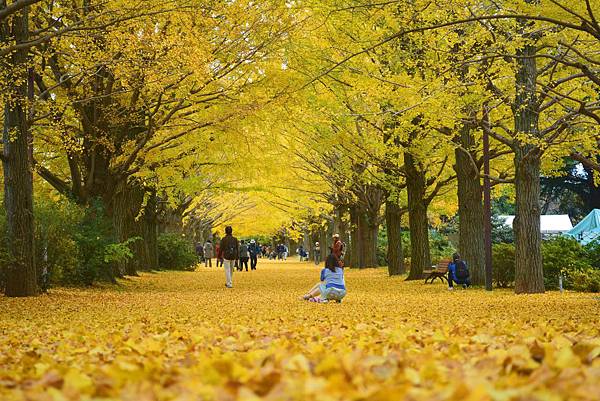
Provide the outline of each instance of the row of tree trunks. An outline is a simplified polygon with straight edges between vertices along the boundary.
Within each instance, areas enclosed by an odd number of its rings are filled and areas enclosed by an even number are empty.
[[[347,246],[346,265],[353,268],[370,268],[378,266],[377,251],[379,228],[379,207],[369,210],[360,204],[356,204],[349,207],[350,215],[350,238],[346,245]]]
[[[396,202],[388,199],[386,203],[386,215],[385,213],[387,231],[388,247],[387,252],[388,270],[390,276],[405,274],[405,268],[402,241],[402,232],[401,223],[402,213],[400,208]]]
[[[8,87],[8,99],[4,109],[3,150],[4,184],[5,184],[4,205],[7,216],[7,230],[6,235],[9,260],[6,267],[5,295],[10,296],[32,296],[38,293],[37,273],[35,263],[33,193],[33,184],[31,146],[32,146],[27,112],[27,100],[32,86],[30,82],[30,72],[27,65],[28,57],[27,49],[15,50],[9,58],[11,72],[6,76]],[[17,44],[27,42],[29,35],[29,7],[25,7],[11,19],[3,21],[0,35],[5,42],[13,41]],[[0,10],[8,6],[3,0],[0,4]]]
[[[477,161],[477,154],[475,150],[476,143],[473,134],[472,128],[468,123],[461,128],[458,138],[459,147],[455,151],[456,162],[454,168],[457,175],[458,192],[459,240],[458,248],[462,258],[468,263],[473,285],[485,285],[485,268],[484,229],[482,195],[482,187],[480,177],[480,171]]]
[[[406,280],[418,280],[422,278],[424,269],[431,267],[427,212],[428,204],[425,200],[426,190],[426,178],[425,173],[420,165],[410,153],[406,152],[404,158],[405,158],[406,180],[408,199],[409,226],[411,242],[411,265],[409,274]]]

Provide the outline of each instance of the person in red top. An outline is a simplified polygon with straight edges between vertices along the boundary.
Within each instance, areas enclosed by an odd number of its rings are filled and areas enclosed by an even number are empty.
[[[223,266],[223,257],[222,252],[220,246],[221,245],[217,242],[215,245],[215,251],[217,262],[217,267]]]
[[[335,258],[338,263],[338,267],[344,267],[344,263],[342,259],[343,253],[343,243],[341,242],[339,234],[334,234],[333,236],[333,240],[332,253],[335,257]]]

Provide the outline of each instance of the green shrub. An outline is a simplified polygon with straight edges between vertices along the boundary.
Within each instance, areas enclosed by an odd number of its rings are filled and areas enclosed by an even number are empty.
[[[140,237],[133,237],[121,243],[112,243],[107,245],[104,249],[104,262],[109,264],[118,263],[124,263],[133,258],[134,255],[130,247],[132,244],[143,239]]]
[[[111,264],[106,261],[106,250],[109,245],[114,243],[113,238],[112,224],[105,214],[101,203],[97,201],[85,209],[83,217],[79,222],[73,237],[79,249],[80,255],[78,268],[70,274],[69,280],[73,284],[80,284],[91,285],[97,281],[115,281],[115,276]]]
[[[164,269],[187,270],[194,270],[197,262],[197,258],[190,242],[180,236],[180,235],[169,233],[159,235],[158,240],[158,248],[159,266]]]
[[[600,240],[596,240],[584,246],[584,248],[588,256],[589,263],[596,269],[600,269]]]
[[[586,292],[592,292],[596,293],[600,292],[600,270],[594,269],[590,269],[583,271],[574,271],[570,273],[570,284],[573,290],[577,291]]]
[[[497,287],[506,288],[513,285],[515,277],[515,248],[513,244],[505,243],[493,244],[492,250],[493,258],[493,278],[494,282]]]
[[[85,209],[63,198],[56,201],[48,198],[36,198],[34,206],[35,217],[36,265],[38,269],[38,277],[42,280],[42,273],[45,269],[48,275],[47,279],[50,284],[80,284],[79,270],[83,268],[80,262],[81,253],[77,241],[75,240],[79,225],[85,214]]]
[[[571,276],[576,272],[584,272],[591,269],[586,251],[576,240],[570,237],[560,236],[542,242],[542,249],[545,289],[557,289],[559,285],[559,277],[562,273],[564,280],[564,288],[572,288],[572,281]]]
[[[437,264],[440,260],[445,259],[449,259],[456,251],[456,249],[444,234],[443,236],[439,231],[435,230],[430,230],[429,234],[429,238],[431,258],[432,265]]]
[[[53,285],[91,285],[98,281],[115,281],[111,264],[130,254],[129,244],[114,244],[111,221],[105,215],[100,201],[98,201],[87,207],[80,206],[63,197],[57,200],[46,197],[37,197],[34,201],[35,223],[35,254],[40,286]],[[6,227],[4,210],[0,210],[0,227],[2,231],[0,245],[0,266],[5,266],[8,256],[5,237]],[[3,288],[3,274],[0,270],[0,288]]]
[[[501,243],[514,243],[514,233],[512,227],[505,225],[505,219],[501,218],[497,216],[492,216],[492,220],[491,222],[492,226],[491,239],[494,244]]]

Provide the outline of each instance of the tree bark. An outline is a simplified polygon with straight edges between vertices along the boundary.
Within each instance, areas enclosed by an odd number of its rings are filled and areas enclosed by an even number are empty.
[[[359,268],[362,264],[361,241],[361,237],[360,220],[359,215],[360,213],[359,206],[355,204],[350,206],[350,216],[351,232],[350,251],[349,256],[347,262],[349,267],[355,268]]]
[[[147,201],[144,207],[143,215],[141,221],[142,226],[143,250],[141,257],[140,268],[143,270],[154,270],[159,268],[158,255],[158,225],[157,206],[158,200],[155,189],[149,193]]]
[[[454,167],[457,175],[458,190],[459,242],[459,253],[468,264],[471,275],[472,283],[476,285],[485,285],[485,263],[484,232],[482,193],[482,187],[479,175],[479,167],[476,163],[477,155],[473,149],[475,145],[475,140],[470,126],[465,124],[461,129],[458,140],[462,149],[457,148],[455,152],[456,162]]]
[[[541,247],[540,216],[540,182],[541,150],[536,145],[520,142],[517,138],[514,148],[516,207],[516,214],[513,224],[515,239],[515,293],[544,293],[544,286]],[[537,69],[535,56],[536,48],[531,45],[526,45],[518,51],[516,83],[516,96],[513,111],[515,123],[515,133],[535,137],[539,137],[539,113],[536,93]]]
[[[14,52],[10,61],[12,70],[8,76],[10,96],[5,106],[3,137],[4,147],[3,152],[4,182],[5,187],[4,202],[7,218],[7,246],[9,261],[6,267],[6,280],[5,295],[10,297],[33,296],[38,294],[37,275],[35,261],[33,194],[33,185],[31,147],[31,141],[27,111],[27,100],[29,91],[28,50],[19,50]],[[10,40],[11,36],[17,44],[28,41],[29,31],[28,6],[12,17],[12,36],[9,32],[11,27],[8,22],[2,25],[2,35],[4,40]]]
[[[373,216],[369,214],[365,209],[359,215],[359,237],[361,240],[359,246],[360,262],[357,267],[362,268],[368,268],[377,267],[377,248],[378,226],[378,222],[373,220]]]
[[[388,200],[386,203],[386,221],[388,245],[387,254],[389,276],[400,275],[405,273],[404,257],[402,245],[401,212],[400,208],[395,201]]]
[[[118,184],[110,212],[112,218],[115,236],[117,242],[124,242],[132,238],[142,236],[141,225],[136,220],[141,209],[143,201],[144,192],[142,188],[137,185],[123,181]],[[135,256],[128,261],[117,264],[116,271],[121,275],[137,275],[137,271],[140,267],[140,256],[143,252],[143,241],[139,240],[129,246]]]
[[[329,254],[329,248],[332,244],[330,239],[328,235],[328,229],[329,225],[325,226],[327,227],[321,227],[319,233],[321,253],[321,260],[322,262],[326,260],[326,259]]]
[[[425,173],[411,154],[407,152],[405,154],[405,165],[407,176],[406,181],[407,185],[408,201],[409,224],[411,243],[411,267],[407,280],[418,280],[422,278],[424,269],[431,267],[431,262],[428,229],[427,209],[428,205],[425,199],[426,191],[426,180]]]

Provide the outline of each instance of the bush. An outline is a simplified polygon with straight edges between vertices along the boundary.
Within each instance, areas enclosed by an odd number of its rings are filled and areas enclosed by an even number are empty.
[[[445,259],[451,258],[456,249],[448,239],[448,238],[436,230],[430,230],[429,234],[429,238],[431,257],[431,261],[433,265],[437,264],[440,260]]]
[[[170,233],[158,235],[158,248],[159,266],[164,269],[187,270],[194,270],[197,262],[197,258],[190,243],[179,235]]]
[[[505,225],[505,220],[497,216],[492,216],[492,226],[491,239],[494,244],[501,243],[514,243],[514,233],[512,227]]]
[[[79,277],[79,270],[87,266],[82,266],[80,259],[81,253],[76,238],[79,225],[85,214],[85,209],[65,199],[55,201],[48,198],[36,198],[34,206],[35,217],[36,265],[38,269],[38,278],[43,280],[42,273],[45,269],[48,275],[45,283],[62,284],[79,284],[83,282]]]
[[[63,198],[56,200],[45,197],[34,199],[35,225],[35,254],[40,286],[55,285],[91,285],[98,281],[114,281],[112,264],[132,256],[129,246],[133,239],[125,243],[114,243],[111,222],[105,215],[100,201],[95,202],[88,207],[83,207]],[[2,232],[0,246],[0,266],[6,265],[8,256],[4,234],[6,232],[5,211],[0,209],[0,228]],[[0,288],[4,288],[3,270],[0,268]]]
[[[588,256],[589,263],[596,269],[600,269],[600,240],[596,240],[584,246],[584,248]]]
[[[575,291],[590,292],[596,293],[600,292],[600,270],[594,269],[589,269],[585,271],[575,271],[570,273],[570,283],[572,287]]]
[[[559,285],[559,277],[562,273],[564,280],[564,288],[572,288],[572,275],[577,272],[584,272],[591,269],[586,251],[576,240],[570,237],[560,236],[542,242],[542,249],[545,289],[557,289]]]
[[[514,282],[515,276],[515,248],[513,244],[505,243],[499,243],[492,246],[493,262],[493,279],[496,286],[503,288],[511,287]]]

